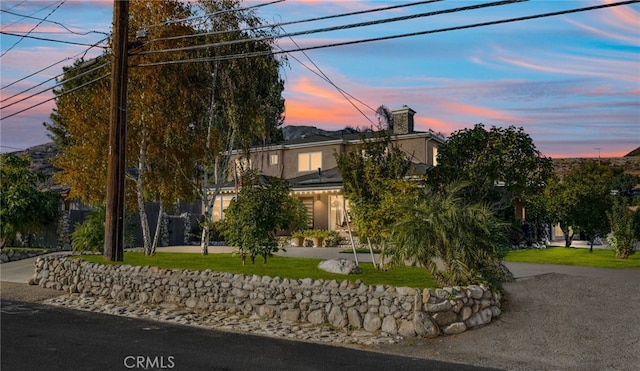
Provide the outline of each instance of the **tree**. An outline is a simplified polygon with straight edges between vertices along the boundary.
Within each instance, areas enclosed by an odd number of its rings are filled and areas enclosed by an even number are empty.
[[[222,224],[222,232],[227,243],[238,248],[244,266],[248,254],[252,263],[255,263],[255,257],[259,255],[263,257],[263,263],[279,249],[275,233],[280,229],[289,229],[292,225],[291,217],[296,211],[288,208],[295,205],[291,200],[288,189],[281,179],[261,177],[257,172],[251,170],[242,175],[242,186],[236,198],[225,211],[225,219]]]
[[[457,181],[469,182],[469,186],[464,189],[464,196],[470,203],[479,202],[487,203],[496,214],[512,205],[515,200],[526,200],[530,196],[540,193],[544,188],[546,180],[552,175],[553,167],[551,159],[543,156],[536,148],[530,136],[524,132],[523,128],[516,128],[512,126],[505,128],[492,127],[488,130],[481,124],[477,124],[471,129],[463,129],[456,132],[438,149],[438,166],[432,168],[428,175],[429,183],[434,187],[442,187]]]
[[[149,29],[148,39],[131,52],[130,62],[137,66],[129,72],[129,103],[127,153],[127,210],[137,208],[141,219],[145,252],[152,255],[157,243],[158,228],[152,241],[144,206],[147,201],[160,202],[160,213],[179,199],[191,201],[198,197],[205,203],[205,221],[203,231],[203,255],[207,252],[211,210],[218,190],[227,177],[228,162],[232,149],[247,148],[259,139],[264,143],[278,138],[284,104],[281,95],[283,84],[279,76],[280,62],[270,54],[263,57],[230,59],[196,63],[172,63],[260,51],[271,51],[269,41],[234,42],[255,36],[257,32],[242,30],[258,25],[261,21],[251,13],[240,9],[238,1],[204,1],[194,4],[171,0],[156,1],[140,0],[131,3],[130,22],[132,30],[145,30],[147,25],[163,25]],[[108,66],[91,71],[84,61],[78,61],[65,70],[62,88],[55,92],[57,108],[52,117],[52,124],[46,126],[55,142],[61,144],[61,154],[54,164],[62,170],[56,175],[57,181],[71,186],[70,197],[80,199],[90,205],[99,206],[105,203],[108,120],[108,81],[98,79]],[[208,17],[194,21],[192,14],[207,13]],[[79,90],[71,91],[85,82],[91,83]],[[109,60],[109,51],[99,60]],[[181,20],[165,22],[168,18]],[[70,79],[80,75],[82,79]],[[170,53],[160,51],[176,50]]]
[[[363,134],[360,145],[352,151],[336,154],[337,164],[343,179],[344,194],[350,201],[350,214],[353,218],[357,233],[361,241],[366,239],[382,245],[383,250],[386,241],[391,234],[391,226],[395,219],[392,207],[386,207],[389,203],[383,203],[385,199],[389,200],[392,196],[396,186],[401,187],[399,183],[393,182],[405,178],[410,168],[410,162],[407,156],[392,139],[388,131],[380,130],[367,137]]]
[[[501,283],[512,279],[512,275],[501,262],[508,248],[508,240],[505,235],[505,223],[499,221],[486,205],[478,203],[468,203],[462,197],[465,183],[452,183],[437,191],[428,186],[422,188],[418,198],[398,205],[403,214],[393,226],[393,247],[391,251],[394,262],[403,264],[408,260],[422,265],[443,285],[464,285],[484,283],[494,287],[499,287]],[[439,262],[443,265],[443,270],[438,266]]]
[[[1,154],[0,159],[0,249],[2,249],[20,233],[24,236],[41,230],[48,224],[56,221],[60,211],[61,199],[59,194],[51,190],[42,189],[46,176],[41,173],[31,172],[30,167],[31,161],[28,156],[17,156],[13,154]]]
[[[572,170],[560,180],[550,182],[546,191],[547,199],[547,206],[551,213],[554,222],[559,223],[565,235],[565,247],[571,247],[572,233],[579,230],[585,234],[590,242],[590,251],[592,251],[594,241],[596,237],[605,237],[610,230],[609,222],[606,215],[612,206],[611,189],[613,173],[609,167],[601,165],[594,161],[584,163]]]
[[[640,230],[640,218],[638,217],[639,211],[634,211],[629,207],[626,199],[617,197],[611,210],[607,214],[608,219],[611,226],[611,235],[609,240],[618,258],[626,259],[631,254],[639,238]]]
[[[203,201],[205,209],[201,240],[202,255],[208,254],[209,234],[214,203],[220,189],[228,178],[229,161],[233,149],[246,151],[253,144],[265,144],[283,138],[279,127],[283,124],[284,101],[281,95],[285,85],[279,75],[279,69],[282,63],[271,54],[271,42],[269,37],[275,31],[269,31],[265,28],[258,28],[265,23],[251,11],[240,9],[240,2],[235,0],[216,1],[212,0],[201,0],[199,5],[203,13],[216,15],[205,18],[202,27],[202,42],[215,46],[202,51],[200,57],[213,60],[203,66],[211,77],[209,94],[202,96],[209,104],[206,120],[206,134],[191,145],[204,153],[196,162],[198,176],[194,178],[191,174],[185,173],[187,179],[196,179],[194,186],[198,195]],[[252,58],[233,58],[226,60],[213,58],[255,52],[268,54]],[[255,39],[239,43],[235,41]]]

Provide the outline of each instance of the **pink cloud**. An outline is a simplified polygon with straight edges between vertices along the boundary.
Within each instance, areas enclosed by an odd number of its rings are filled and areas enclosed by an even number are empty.
[[[630,30],[637,33],[637,30],[640,29],[640,14],[634,10],[629,6],[622,7],[614,7],[606,9],[615,17],[609,21],[611,24],[628,26]],[[602,1],[607,4],[611,4],[615,1],[609,0]]]

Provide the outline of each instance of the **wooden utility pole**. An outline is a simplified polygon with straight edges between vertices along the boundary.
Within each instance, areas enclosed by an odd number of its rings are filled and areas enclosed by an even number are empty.
[[[112,47],[113,57],[113,64],[111,76],[110,126],[109,135],[109,146],[107,176],[107,192],[104,249],[104,259],[111,261],[122,261],[124,248],[125,186],[126,142],[127,98],[127,87],[128,73],[127,64],[128,42],[127,38],[128,30],[129,0],[114,0],[114,22]]]

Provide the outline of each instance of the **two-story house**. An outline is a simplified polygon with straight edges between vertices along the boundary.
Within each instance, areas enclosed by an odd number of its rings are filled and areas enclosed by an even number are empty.
[[[337,230],[345,227],[344,211],[348,209],[348,202],[342,194],[343,179],[338,169],[335,155],[356,149],[367,133],[357,133],[340,136],[331,136],[317,135],[285,141],[265,146],[251,148],[247,158],[243,158],[243,153],[237,152],[233,154],[231,161],[260,170],[264,175],[286,179],[290,185],[292,194],[300,199],[307,208],[312,224],[310,228],[318,229]],[[435,166],[438,147],[445,141],[445,137],[432,131],[420,132],[414,130],[414,111],[406,105],[393,112],[393,129],[392,138],[409,157],[413,163],[415,168],[424,171],[430,167]],[[213,221],[217,221],[223,218],[224,210],[235,195],[235,187],[222,188],[214,204]]]

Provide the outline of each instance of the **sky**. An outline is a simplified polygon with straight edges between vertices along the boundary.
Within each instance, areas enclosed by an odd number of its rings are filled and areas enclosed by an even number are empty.
[[[414,128],[421,131],[433,130],[447,136],[480,123],[487,127],[522,127],[543,155],[555,158],[578,157],[621,157],[640,146],[640,3],[548,17],[460,29],[465,26],[618,2],[623,0],[531,1],[416,17],[421,14],[470,6],[488,5],[490,1],[441,1],[419,4],[417,0],[393,1],[363,1],[286,0],[256,8],[256,14],[269,23],[280,23],[402,5],[408,6],[356,15],[283,25],[280,32],[289,33],[374,21],[380,24],[279,38],[276,50],[288,50],[417,33],[423,34],[288,53],[288,65],[280,70],[285,83],[285,125],[309,125],[328,130],[342,129],[346,126],[367,128],[376,122],[375,109],[383,105],[393,110],[406,105],[416,111]],[[98,43],[110,33],[113,14],[113,0],[75,0],[37,1],[3,0],[1,4],[0,67],[0,152],[11,152],[51,141],[43,127],[55,106],[50,89],[63,68],[79,57],[91,58],[102,53],[102,49],[85,46]],[[244,1],[245,7],[274,1]],[[406,17],[396,22],[381,23],[385,18]],[[31,37],[62,41],[36,40]],[[29,36],[23,38],[6,33]],[[39,104],[21,113],[14,113]]]

